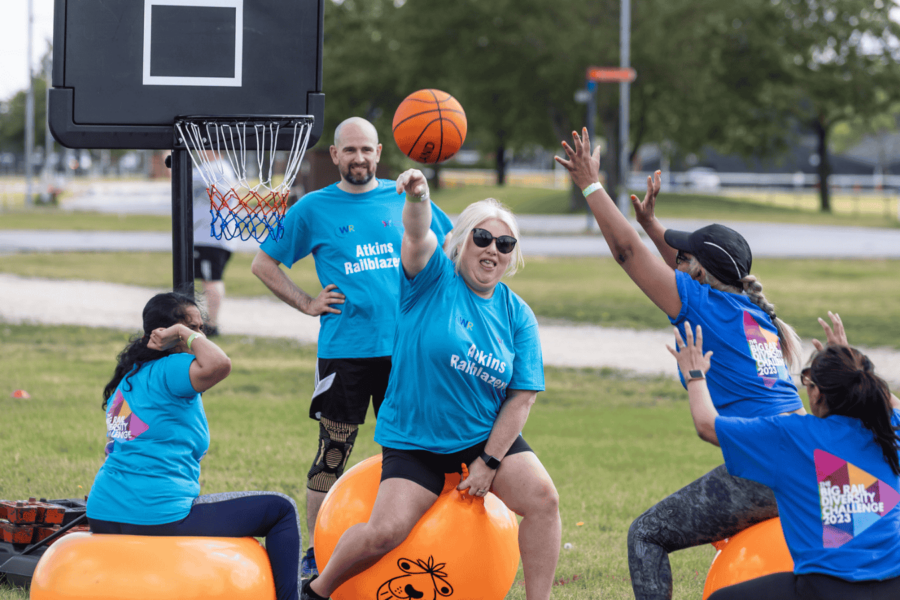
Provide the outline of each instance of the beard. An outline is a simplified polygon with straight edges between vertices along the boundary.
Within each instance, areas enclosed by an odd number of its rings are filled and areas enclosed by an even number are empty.
[[[375,175],[374,170],[369,170],[368,165],[349,165],[345,170],[341,170],[341,176],[349,183],[355,185],[364,185],[371,181]],[[362,175],[353,175],[353,169],[358,166],[362,166],[366,172]]]

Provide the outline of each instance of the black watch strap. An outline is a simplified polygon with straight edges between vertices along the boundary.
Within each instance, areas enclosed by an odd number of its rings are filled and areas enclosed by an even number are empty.
[[[480,457],[484,462],[490,469],[495,470],[500,466],[500,460],[492,456],[487,454],[486,452],[482,452]]]

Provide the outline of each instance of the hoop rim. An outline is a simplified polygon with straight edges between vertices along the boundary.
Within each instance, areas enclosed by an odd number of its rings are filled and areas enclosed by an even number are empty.
[[[250,131],[261,126],[265,127],[274,126],[278,128],[278,134],[274,139],[274,148],[265,143],[266,149],[280,151],[288,151],[293,148],[292,139],[297,126],[302,133],[306,129],[311,133],[316,121],[314,115],[234,114],[230,115],[194,115],[180,116],[175,119],[173,126],[173,149],[180,150],[193,148],[194,144],[189,143],[189,136],[183,136],[182,128],[196,127],[200,128],[212,126],[227,125],[250,127]],[[257,149],[256,141],[252,136],[244,142],[247,149]],[[202,148],[207,150],[213,149],[211,140],[202,139]]]
[[[198,123],[240,122],[255,123],[267,123],[274,122],[295,124],[295,123],[313,123],[316,118],[312,115],[280,115],[258,114],[254,115],[250,114],[236,114],[232,115],[188,115],[176,117],[174,124],[187,123],[197,124]]]

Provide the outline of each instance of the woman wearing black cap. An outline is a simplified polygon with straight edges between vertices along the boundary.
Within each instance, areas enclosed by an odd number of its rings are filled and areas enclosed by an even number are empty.
[[[599,147],[592,154],[586,129],[581,136],[573,132],[573,144],[562,143],[568,159],[556,158],[570,173],[574,183],[583,191],[616,261],[676,327],[686,321],[703,326],[707,348],[714,351],[709,374],[691,372],[691,377],[705,377],[716,409],[722,416],[751,418],[805,412],[788,368],[799,360],[800,341],[793,329],[775,316],[774,307],[763,297],[761,284],[750,272],[753,255],[741,234],[721,225],[710,225],[691,233],[666,230],[654,216],[654,204],[660,185],[659,171],[649,182],[644,202],[631,197],[639,222],[657,247],[665,261],[656,258],[599,183]],[[628,535],[629,564],[633,587],[637,600],[672,598],[672,576],[667,554],[672,551],[725,539],[754,524],[778,515],[775,498],[768,486],[730,476],[724,464],[655,505],[633,522]]]

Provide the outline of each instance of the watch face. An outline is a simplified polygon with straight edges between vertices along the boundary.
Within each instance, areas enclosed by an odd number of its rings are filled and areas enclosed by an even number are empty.
[[[690,379],[703,379],[704,377],[704,373],[700,370],[691,370],[690,369],[689,374]]]

